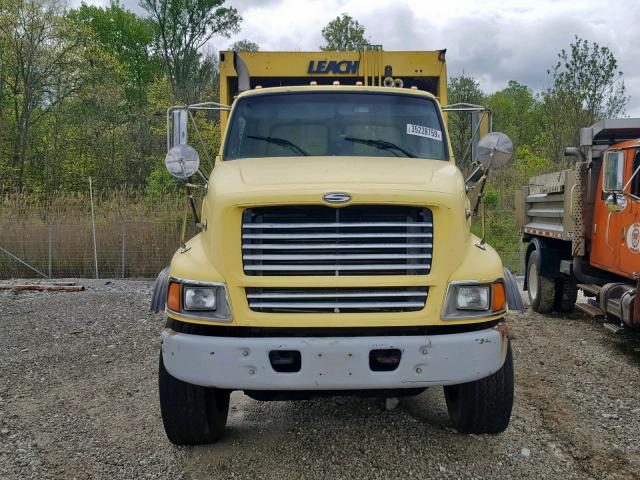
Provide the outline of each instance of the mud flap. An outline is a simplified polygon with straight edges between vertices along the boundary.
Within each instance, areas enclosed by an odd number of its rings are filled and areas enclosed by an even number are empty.
[[[169,268],[168,266],[161,270],[153,284],[153,289],[150,310],[151,311],[156,313],[164,311],[166,303],[169,274]]]
[[[505,266],[504,271],[504,278],[506,295],[507,299],[507,303],[509,310],[518,311],[524,311],[524,306],[517,282],[514,275]]]

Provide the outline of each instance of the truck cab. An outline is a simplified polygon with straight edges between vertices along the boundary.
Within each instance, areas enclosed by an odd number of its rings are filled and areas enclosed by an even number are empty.
[[[160,357],[160,402],[167,438],[177,444],[209,443],[221,437],[226,422],[230,391],[239,390],[258,400],[280,400],[353,393],[392,397],[418,394],[428,387],[443,386],[452,422],[460,432],[501,432],[508,426],[513,398],[513,369],[506,320],[508,287],[514,288],[495,250],[470,233],[470,206],[463,177],[454,160],[441,107],[435,96],[419,89],[357,85],[308,85],[248,89],[237,96],[229,112],[221,148],[208,181],[200,216],[201,232],[183,244],[155,284],[167,316]]]
[[[640,273],[640,204],[640,142],[635,139],[612,145],[604,154],[604,162],[600,174],[596,196],[598,200],[595,204],[592,237],[593,248],[590,253],[591,264],[606,271],[631,279]]]

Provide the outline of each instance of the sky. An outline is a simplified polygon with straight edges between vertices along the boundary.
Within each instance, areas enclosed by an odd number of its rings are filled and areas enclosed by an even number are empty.
[[[226,5],[233,5],[243,18],[240,32],[230,38],[218,37],[212,39],[211,47],[221,51],[237,39],[247,39],[259,44],[262,50],[314,51],[323,43],[321,28],[341,13],[348,13],[365,27],[367,38],[374,44],[382,44],[385,50],[433,50],[446,48],[449,77],[463,73],[475,77],[487,93],[504,88],[509,80],[515,80],[539,91],[549,86],[551,80],[546,71],[557,61],[557,53],[571,43],[576,35],[610,48],[616,57],[631,99],[626,111],[631,117],[640,115],[640,0],[572,0],[446,0],[438,2],[425,0],[227,0]],[[126,8],[141,13],[137,0],[120,0]],[[107,5],[110,0],[83,0],[90,4]],[[72,0],[71,5],[78,5],[81,0]]]

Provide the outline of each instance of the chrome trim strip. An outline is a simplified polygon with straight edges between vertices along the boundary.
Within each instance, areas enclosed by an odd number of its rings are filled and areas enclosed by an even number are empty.
[[[432,238],[432,233],[318,233],[296,234],[242,234],[242,239],[323,239],[334,238],[338,239],[345,238]]]
[[[383,308],[406,307],[417,308],[424,307],[425,302],[402,302],[397,302],[311,302],[249,302],[249,306],[253,308],[282,308],[299,309],[312,308],[316,309],[323,308],[331,309],[338,308],[344,309],[355,308]]]
[[[380,297],[422,297],[426,298],[428,294],[427,291],[368,291],[349,292],[343,293],[339,291],[335,292],[317,292],[313,293],[309,290],[300,289],[302,292],[282,293],[247,293],[247,299],[271,299],[316,298],[357,298]]]
[[[303,271],[307,270],[311,271],[333,271],[364,270],[425,270],[430,268],[430,263],[423,264],[397,264],[365,265],[297,265],[280,264],[274,265],[245,265],[243,269],[253,271]]]
[[[243,256],[244,260],[327,260],[349,260],[404,259],[429,259],[433,256],[430,254],[341,254],[318,254],[314,255],[304,254],[248,254]]]
[[[433,226],[432,222],[407,222],[403,223],[399,222],[325,222],[323,223],[243,223],[242,227],[252,229],[263,229],[268,228],[279,229],[314,228],[332,228],[373,227],[407,227],[430,228]]]
[[[419,244],[413,243],[357,243],[353,244],[339,243],[294,244],[288,244],[284,243],[276,244],[264,244],[242,244],[242,249],[249,249],[253,250],[257,249],[266,250],[270,249],[279,250],[302,250],[323,249],[327,248],[336,249],[410,249],[408,248],[423,249],[432,248],[434,244],[430,243]]]

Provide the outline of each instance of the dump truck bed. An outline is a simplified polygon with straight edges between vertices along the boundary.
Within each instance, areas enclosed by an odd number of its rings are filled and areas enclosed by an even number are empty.
[[[561,171],[529,178],[529,184],[516,194],[516,222],[521,232],[525,238],[531,236],[542,236],[561,240],[572,241],[575,229],[575,222],[571,211],[572,199],[576,184],[576,171],[571,169]]]

